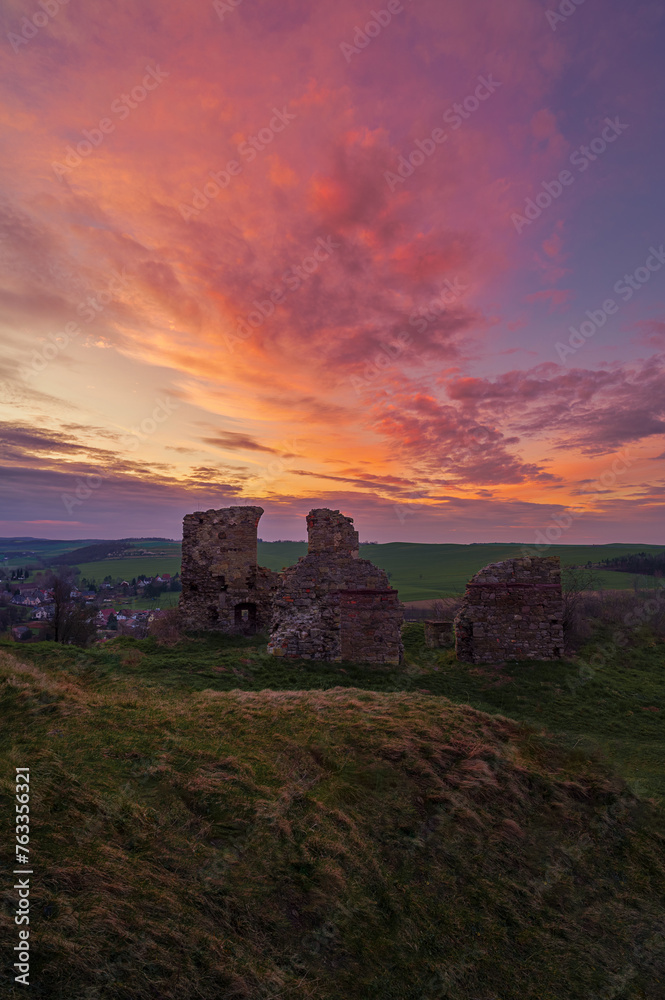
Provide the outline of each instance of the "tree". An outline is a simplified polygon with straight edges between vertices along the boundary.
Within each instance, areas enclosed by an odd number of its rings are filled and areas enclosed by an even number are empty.
[[[91,638],[96,632],[95,611],[75,600],[71,596],[71,591],[75,585],[73,573],[62,570],[60,572],[52,574],[49,581],[49,589],[53,592],[54,612],[52,623],[54,641],[66,644],[86,646]]]
[[[579,615],[585,594],[598,589],[598,579],[592,570],[574,566],[565,566],[562,570],[563,626],[565,635],[571,632],[578,623]]]
[[[29,612],[24,607],[3,603],[0,607],[0,632],[4,632],[14,625],[24,622],[28,617]]]

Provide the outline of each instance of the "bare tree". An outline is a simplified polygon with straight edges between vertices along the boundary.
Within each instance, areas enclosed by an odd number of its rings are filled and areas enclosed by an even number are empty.
[[[565,635],[572,632],[579,623],[579,619],[585,594],[597,590],[599,585],[599,580],[593,569],[573,566],[566,566],[562,568],[563,624]]]
[[[55,642],[85,646],[96,632],[95,615],[95,610],[87,607],[82,603],[76,600],[71,596],[75,583],[75,575],[69,571],[62,569],[58,572],[51,574],[48,584],[49,588],[52,592],[54,604],[54,613],[52,621],[53,634]]]

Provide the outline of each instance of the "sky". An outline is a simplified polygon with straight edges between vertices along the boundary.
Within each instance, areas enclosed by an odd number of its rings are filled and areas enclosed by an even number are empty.
[[[313,507],[331,507],[353,517],[362,542],[663,543],[665,491],[665,299],[664,94],[665,2],[607,0],[378,0],[374,7],[359,0],[220,0],[192,3],[5,0],[0,15],[0,410],[0,535],[54,538],[180,537],[183,515],[245,503],[265,507],[258,534],[265,539],[305,538],[305,514]]]

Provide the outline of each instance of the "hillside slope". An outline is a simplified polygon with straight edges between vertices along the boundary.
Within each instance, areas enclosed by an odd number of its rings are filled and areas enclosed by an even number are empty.
[[[572,999],[656,1000],[665,996],[662,902],[665,886],[663,816],[595,761],[526,726],[436,697],[335,688],[327,691],[183,691],[120,674],[101,680],[87,661],[72,669],[27,665],[0,651],[2,790],[9,795],[14,766],[30,765],[35,854],[32,994],[52,1000],[226,997],[344,1000],[563,1000]],[[7,889],[0,918],[5,941],[14,937],[12,889]],[[5,957],[1,995],[21,997]],[[2,810],[2,843],[11,843],[7,810]]]

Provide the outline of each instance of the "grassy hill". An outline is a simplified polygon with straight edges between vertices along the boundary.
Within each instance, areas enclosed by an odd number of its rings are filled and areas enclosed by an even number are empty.
[[[662,737],[665,646],[644,633],[581,686],[569,689],[565,678],[580,674],[573,663],[511,664],[509,669],[473,668],[455,662],[450,652],[425,650],[420,625],[406,629],[407,661],[402,669],[278,660],[267,657],[260,637],[245,640],[210,636],[168,648],[128,638],[87,652],[47,643],[23,647],[0,645],[2,789],[8,797],[13,766],[30,765],[37,874],[33,884],[33,995],[54,1000],[130,1000],[238,997],[295,1000],[602,1000],[657,1000],[665,995],[665,940],[663,936],[665,748]],[[15,937],[10,889],[0,919],[7,941]],[[19,998],[4,964],[1,995]],[[10,844],[9,810],[3,810],[1,837]]]

